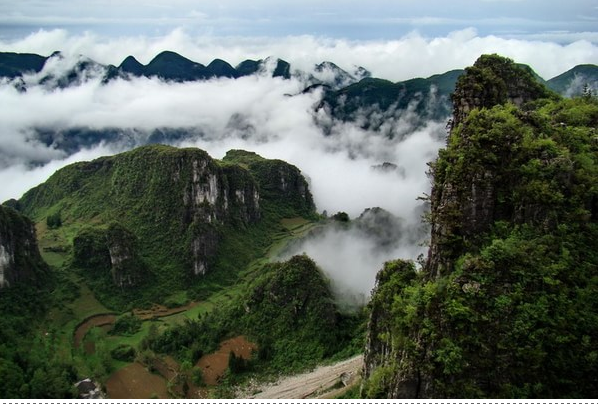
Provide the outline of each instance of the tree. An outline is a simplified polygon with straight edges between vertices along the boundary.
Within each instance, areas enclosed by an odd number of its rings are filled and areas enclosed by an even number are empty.
[[[61,214],[59,211],[46,217],[46,221],[47,227],[50,229],[55,229],[60,228],[62,224]]]
[[[0,384],[0,398],[7,399],[23,398],[21,388],[24,383],[23,374],[21,368],[11,361],[0,358],[0,380],[3,380]],[[24,393],[28,395],[28,392]],[[23,396],[27,398],[27,395]]]

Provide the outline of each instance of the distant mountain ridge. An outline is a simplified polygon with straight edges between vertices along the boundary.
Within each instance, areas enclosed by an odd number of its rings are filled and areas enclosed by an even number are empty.
[[[362,67],[357,67],[350,73],[329,61],[325,61],[314,66],[314,73],[293,71],[290,63],[284,60],[271,58],[243,61],[234,67],[222,59],[214,59],[207,66],[191,60],[175,52],[166,50],[155,56],[147,65],[143,65],[132,55],[126,57],[119,66],[101,64],[83,55],[70,73],[66,74],[73,80],[78,73],[93,68],[105,69],[104,82],[119,77],[123,78],[129,75],[136,77],[156,77],[177,82],[206,80],[213,78],[237,78],[255,74],[266,69],[266,65],[273,63],[272,77],[290,78],[294,74],[303,75],[310,85],[317,84],[327,85],[349,96],[359,93],[359,87],[354,87],[360,80],[372,78],[371,72]],[[552,90],[565,95],[580,95],[581,88],[585,85],[594,90],[598,90],[598,66],[593,64],[581,64],[546,81],[532,70],[534,78]],[[426,91],[431,84],[437,87],[439,94],[446,94],[454,91],[456,80],[465,70],[457,69],[423,78],[416,78],[395,82],[387,81],[367,82],[368,89],[388,87],[387,92],[392,95],[401,92]],[[0,78],[15,79],[29,73],[40,73],[51,58],[63,58],[61,52],[55,52],[48,57],[27,53],[0,52]],[[326,80],[323,76],[317,73],[332,72]]]
[[[168,81],[180,82],[208,80],[214,78],[237,78],[257,74],[261,72],[269,72],[272,77],[280,77],[284,79],[290,79],[292,75],[299,75],[312,84],[325,84],[335,88],[342,85],[347,85],[371,75],[364,67],[356,67],[351,74],[331,62],[323,62],[314,66],[314,73],[293,71],[289,63],[281,59],[268,58],[256,60],[246,59],[234,67],[222,59],[214,59],[207,66],[189,59],[177,53],[170,51],[163,51],[154,57],[148,64],[144,65],[131,55],[126,57],[119,66],[101,64],[91,59],[81,55],[78,60],[63,77],[58,77],[56,87],[66,87],[79,84],[84,73],[95,69],[105,83],[117,78],[140,77],[155,77]],[[58,51],[47,57],[32,54],[5,52],[0,52],[0,78],[17,79],[29,74],[40,73],[52,61],[61,60],[64,56]],[[54,77],[48,76],[41,79],[40,84],[46,83]]]
[[[141,64],[133,56],[129,56],[115,69],[110,70],[114,75],[109,78],[125,74],[129,74],[134,76],[157,77],[168,80],[177,81],[191,81],[204,80],[212,78],[237,78],[254,74],[265,68],[266,60],[248,60],[244,61],[236,68],[225,61],[220,59],[215,59],[206,66],[186,58],[174,52],[168,51],[164,51],[159,54],[146,65]],[[272,76],[277,77],[290,78],[289,64],[278,58]]]

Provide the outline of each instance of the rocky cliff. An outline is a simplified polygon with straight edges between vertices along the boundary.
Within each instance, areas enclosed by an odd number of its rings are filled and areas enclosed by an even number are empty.
[[[0,288],[9,287],[19,283],[26,284],[36,284],[41,281],[42,276],[47,269],[39,253],[36,237],[35,227],[31,221],[18,213],[11,208],[0,206]]]
[[[139,255],[138,239],[134,234],[119,224],[111,223],[106,230],[89,228],[79,232],[73,240],[73,258],[76,266],[84,269],[92,278],[100,278],[109,274],[113,284],[121,289],[128,289],[138,286],[149,276],[147,266]]]
[[[549,90],[538,82],[532,69],[524,65],[515,65],[509,60],[495,55],[483,55],[457,79],[455,90],[451,97],[453,104],[453,110],[452,127],[457,126],[467,117],[470,111],[477,108],[491,108],[496,105],[511,103],[519,107],[531,100],[550,96]]]
[[[538,87],[529,73],[509,60],[494,55],[481,57],[459,81],[453,97],[455,107],[453,125],[445,147],[431,166],[433,185],[430,201],[431,242],[428,257],[420,272],[405,260],[388,264],[379,275],[372,299],[365,360],[363,394],[369,397],[421,398],[467,397],[589,397],[597,395],[595,376],[591,376],[598,352],[598,341],[591,336],[598,330],[598,299],[592,297],[597,291],[598,254],[594,253],[598,227],[598,192],[594,184],[598,179],[598,146],[595,133],[598,122],[598,102],[592,98],[563,100]]]
[[[241,150],[230,150],[222,161],[240,165],[247,168],[254,176],[259,185],[267,210],[279,210],[279,214],[290,216],[298,212],[303,215],[309,215],[314,212],[315,206],[307,181],[298,168],[281,160],[272,160],[266,159],[254,153]]]
[[[72,165],[58,171],[45,183],[27,192],[19,202],[20,209],[41,222],[49,211],[61,211],[63,226],[71,231],[83,227],[73,241],[74,264],[90,273],[111,273],[112,283],[124,289],[141,284],[148,277],[157,276],[160,282],[183,287],[199,275],[204,275],[218,267],[220,247],[263,220],[276,220],[276,212],[288,213],[293,216],[313,214],[314,206],[306,183],[297,168],[282,162],[273,163],[281,170],[267,178],[285,185],[274,189],[262,178],[262,174],[242,165],[214,160],[204,151],[197,149],[178,149],[173,147],[153,145],[140,148],[118,155]],[[279,208],[275,213],[263,209],[262,204]],[[301,209],[296,209],[295,198],[298,194],[302,200]],[[271,162],[256,155],[265,164]]]

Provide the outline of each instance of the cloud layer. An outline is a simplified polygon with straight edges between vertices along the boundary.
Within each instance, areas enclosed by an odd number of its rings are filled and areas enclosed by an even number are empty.
[[[367,131],[354,124],[335,121],[316,108],[322,95],[317,91],[302,93],[306,83],[297,78],[284,80],[266,75],[188,83],[167,83],[154,79],[115,80],[103,86],[99,77],[69,88],[50,90],[43,86],[30,86],[26,92],[20,92],[6,82],[0,84],[0,178],[0,201],[21,196],[23,192],[45,180],[57,169],[72,162],[116,153],[147,142],[154,131],[171,128],[187,132],[186,139],[172,143],[181,146],[196,146],[221,159],[229,148],[252,150],[266,157],[283,159],[298,166],[309,179],[318,209],[333,213],[343,210],[355,219],[365,208],[380,207],[403,219],[407,229],[418,229],[422,204],[416,198],[430,191],[426,163],[432,160],[444,142],[445,121],[419,123],[412,109],[386,117],[380,131]],[[103,63],[119,64],[130,53],[145,63],[162,50],[169,49],[202,63],[220,57],[234,64],[248,58],[259,59],[271,55],[288,60],[296,67],[308,70],[323,60],[329,60],[350,71],[354,65],[362,65],[379,77],[396,80],[429,75],[469,65],[482,53],[497,52],[529,64],[545,77],[550,77],[580,63],[598,63],[598,48],[590,42],[580,41],[565,46],[546,42],[530,42],[478,36],[471,30],[459,31],[445,37],[427,39],[415,34],[393,41],[352,41],[305,36],[277,39],[192,37],[180,29],[160,38],[133,37],[106,39],[91,34],[69,35],[65,30],[39,32],[17,41],[0,43],[0,49],[7,51],[32,52],[48,55],[58,48],[65,53],[65,63],[48,66],[59,75],[83,54]],[[334,278],[339,290],[350,290],[350,295],[367,295],[383,260],[399,257],[415,258],[422,249],[413,239],[403,239],[391,249],[380,251],[372,238],[362,232],[333,230],[301,246]],[[54,143],[41,141],[38,136],[40,128],[58,135],[74,128],[114,132],[112,139],[70,155]],[[374,169],[385,161],[397,165],[395,170]],[[329,133],[325,135],[320,125],[325,122]]]
[[[281,37],[308,33],[318,36],[358,39],[397,38],[415,29],[428,37],[443,36],[450,32],[474,26],[483,34],[527,38],[531,35],[553,34],[552,38],[569,43],[571,35],[596,31],[595,21],[598,16],[594,0],[570,0],[566,2],[554,0],[483,0],[472,4],[471,0],[452,0],[448,8],[444,0],[403,0],[399,1],[379,0],[360,1],[340,0],[329,2],[314,0],[293,1],[263,0],[246,1],[232,0],[221,2],[198,0],[119,0],[88,0],[83,7],[77,7],[69,0],[21,0],[0,2],[0,36],[21,34],[40,28],[68,27],[75,32],[84,32],[91,29],[109,36],[128,35],[163,35],[177,27],[182,27],[195,35],[250,37],[260,36]]]
[[[349,71],[356,65],[365,67],[376,76],[394,81],[427,76],[470,65],[483,53],[497,53],[530,65],[545,79],[551,78],[579,64],[588,63],[598,64],[598,48],[596,35],[592,33],[585,35],[553,32],[546,37],[536,35],[535,40],[509,39],[495,36],[479,36],[474,28],[469,28],[434,38],[425,37],[415,32],[395,40],[372,40],[364,41],[328,38],[306,35],[277,38],[265,37],[232,37],[192,36],[183,29],[175,29],[166,35],[158,37],[134,36],[107,38],[88,32],[78,35],[70,35],[67,30],[59,29],[47,31],[41,30],[21,39],[0,41],[0,47],[3,51],[30,52],[47,55],[58,49],[69,55],[83,54],[101,63],[118,65],[126,56],[133,55],[145,64],[162,50],[172,50],[198,62],[206,64],[215,58],[221,58],[234,65],[246,59],[257,59],[273,56],[287,60],[297,68],[308,70],[315,64],[328,60]],[[567,35],[574,41],[565,45],[556,43],[557,35]]]
[[[426,177],[426,163],[433,159],[444,138],[445,122],[420,123],[410,109],[388,117],[383,131],[367,131],[354,124],[335,121],[315,108],[322,96],[319,91],[302,93],[306,84],[298,79],[284,80],[265,74],[235,79],[216,79],[202,82],[168,83],[156,79],[138,78],[127,80],[118,79],[103,85],[99,76],[81,84],[63,89],[52,89],[39,85],[28,86],[27,92],[20,92],[8,83],[0,84],[0,121],[4,123],[0,135],[0,180],[4,185],[0,191],[0,200],[20,197],[23,192],[43,181],[57,169],[72,162],[114,153],[148,142],[154,130],[175,129],[185,132],[184,140],[170,142],[179,146],[194,146],[206,150],[215,158],[221,158],[230,148],[252,150],[268,158],[282,159],[298,166],[309,180],[318,210],[331,212],[344,211],[356,218],[365,208],[379,206],[415,225],[420,222],[417,197],[428,191],[429,183]],[[321,246],[329,246],[328,252],[335,251],[331,256],[323,250],[308,249],[323,268],[350,295],[366,295],[382,262],[410,248],[412,243],[385,253],[373,250],[374,242],[362,234],[329,233]],[[73,129],[116,132],[110,140],[70,155],[54,143],[41,142],[36,135],[42,130],[53,134],[56,141]],[[385,162],[394,163],[396,169],[386,171],[375,167]],[[56,74],[69,69],[66,64],[50,66]],[[325,120],[329,134],[325,135],[320,124]],[[25,77],[24,81],[34,83],[40,77]],[[345,266],[347,258],[354,263],[352,267]],[[346,284],[345,279],[355,279]]]

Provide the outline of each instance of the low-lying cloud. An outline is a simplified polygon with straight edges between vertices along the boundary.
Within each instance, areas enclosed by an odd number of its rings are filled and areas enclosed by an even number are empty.
[[[221,158],[230,148],[252,150],[268,158],[283,159],[299,167],[308,178],[319,211],[337,212],[344,211],[355,218],[368,207],[382,207],[412,224],[419,222],[417,197],[428,191],[429,183],[426,177],[426,163],[433,159],[444,138],[446,124],[441,121],[415,125],[415,112],[411,109],[388,116],[385,130],[364,130],[357,124],[340,122],[323,116],[324,111],[316,109],[322,95],[318,90],[306,93],[301,92],[306,84],[298,79],[285,80],[264,74],[236,79],[216,79],[202,82],[170,83],[148,78],[118,79],[103,85],[99,76],[76,86],[54,90],[42,85],[31,85],[22,93],[9,83],[0,84],[0,121],[4,123],[0,135],[0,180],[4,185],[0,191],[0,200],[20,197],[22,193],[46,179],[57,169],[72,162],[115,153],[150,142],[156,131],[179,130],[185,134],[181,139],[170,139],[170,143],[179,146],[192,146],[207,150],[214,158]],[[321,241],[322,249],[307,248],[325,272],[331,276],[336,289],[344,296],[366,296],[383,261],[405,254],[413,247],[413,242],[385,251],[375,250],[375,241],[360,233],[328,232]],[[68,151],[68,137],[78,130],[111,134],[102,141]],[[327,119],[327,136],[320,125],[323,119]],[[392,163],[390,170],[378,168],[385,162]],[[40,133],[51,133],[50,138],[40,139]],[[24,79],[34,84],[33,77]]]
[[[427,227],[418,220],[424,212],[425,207],[421,205],[410,213],[408,221],[378,208],[368,209],[350,223],[329,222],[322,228],[318,228],[306,237],[291,244],[279,258],[286,259],[293,255],[306,253],[318,263],[331,280],[332,290],[343,309],[351,310],[366,303],[374,286],[376,274],[386,261],[399,258],[417,260],[425,251],[425,241],[427,237]]]
[[[61,140],[60,134],[70,128],[101,131],[108,130],[119,134],[102,152],[124,150],[147,142],[154,129],[173,128],[185,131],[188,136],[175,144],[201,147],[218,159],[231,147],[253,150],[269,158],[280,158],[295,164],[309,177],[319,209],[332,212],[343,210],[355,216],[367,207],[380,206],[398,214],[417,205],[414,199],[428,188],[425,178],[426,162],[432,159],[442,142],[444,131],[444,122],[430,122],[419,130],[411,132],[410,119],[400,115],[387,119],[397,132],[404,132],[400,138],[391,139],[382,132],[367,131],[354,124],[334,122],[329,135],[325,137],[316,121],[314,109],[322,94],[316,92],[301,94],[304,84],[297,80],[285,80],[262,75],[235,79],[225,79],[187,83],[168,83],[155,79],[116,80],[102,86],[99,79],[87,81],[82,85],[48,91],[44,86],[33,86],[23,93],[8,85],[0,85],[0,103],[5,106],[0,112],[4,128],[0,133],[0,164],[2,168],[71,161],[56,142]],[[19,198],[20,194],[44,179],[35,175],[44,172],[37,169],[25,172],[18,186],[0,190],[0,199]],[[377,172],[370,167],[391,161],[401,167],[402,177],[386,172]],[[45,144],[34,136],[40,128],[57,134],[53,144]],[[95,155],[92,149],[87,155]]]
[[[446,121],[421,122],[412,107],[404,111],[381,112],[376,130],[362,129],[359,116],[355,123],[337,121],[316,108],[322,96],[319,90],[303,93],[306,83],[297,77],[285,80],[264,74],[234,79],[215,79],[202,82],[170,83],[148,78],[118,79],[102,85],[100,75],[88,77],[82,84],[62,89],[30,84],[23,93],[8,82],[0,83],[0,171],[0,201],[19,197],[27,190],[45,180],[57,169],[73,162],[115,153],[154,141],[157,132],[180,131],[184,136],[165,137],[164,141],[179,146],[196,146],[218,159],[231,149],[253,150],[267,158],[283,159],[299,167],[309,180],[318,210],[333,213],[343,211],[356,219],[366,208],[380,207],[403,219],[400,229],[419,234],[422,202],[416,199],[429,191],[430,184],[426,174],[427,166],[444,142]],[[118,64],[130,53],[145,63],[162,50],[168,49],[205,64],[218,56],[234,64],[248,58],[258,59],[271,55],[289,60],[295,67],[310,69],[322,60],[330,60],[349,71],[356,65],[362,65],[380,77],[396,80],[439,73],[471,64],[481,53],[498,52],[530,64],[547,78],[577,64],[598,61],[598,51],[595,45],[581,41],[565,46],[550,43],[507,40],[491,37],[479,38],[470,30],[457,32],[444,38],[427,39],[414,35],[394,41],[355,42],[306,36],[279,39],[191,38],[179,29],[158,40],[146,38],[123,38],[105,41],[91,34],[72,36],[61,30],[38,32],[23,40],[0,44],[2,50],[49,54],[58,49],[64,52],[66,62],[49,65],[58,76],[83,54],[102,63]],[[423,249],[415,239],[400,235],[392,246],[381,250],[376,238],[358,229],[330,229],[298,247],[296,252],[306,251],[332,277],[336,290],[345,295],[368,297],[377,271],[385,260],[400,257],[415,258]],[[72,148],[66,147],[73,130],[109,132],[110,136]],[[24,82],[35,83],[39,77],[26,77]],[[379,169],[384,162],[395,169]]]

